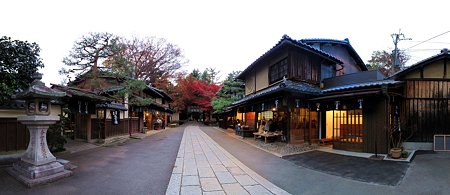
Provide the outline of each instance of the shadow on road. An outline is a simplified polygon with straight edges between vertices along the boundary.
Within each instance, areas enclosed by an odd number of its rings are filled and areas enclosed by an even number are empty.
[[[306,153],[284,157],[283,158],[296,164],[297,165],[322,172],[355,180],[372,183],[395,186],[400,183],[409,167],[409,163],[386,161],[371,160],[364,158],[347,156],[341,155],[318,151],[312,151]]]

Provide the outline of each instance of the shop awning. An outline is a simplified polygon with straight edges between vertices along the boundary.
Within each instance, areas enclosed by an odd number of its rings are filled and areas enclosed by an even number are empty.
[[[316,98],[309,99],[309,101],[310,101],[329,100],[330,99],[339,99],[346,98],[354,96],[363,96],[370,95],[381,94],[381,91],[379,90],[375,90],[377,91],[371,91],[357,92],[341,94],[330,95],[328,96],[324,96]]]

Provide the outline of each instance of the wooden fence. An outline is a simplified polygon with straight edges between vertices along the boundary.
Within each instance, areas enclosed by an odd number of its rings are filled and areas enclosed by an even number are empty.
[[[18,122],[16,118],[0,118],[0,151],[4,152],[13,151],[23,150],[27,149],[28,144],[29,140],[29,133],[27,129],[26,130],[26,126]]]

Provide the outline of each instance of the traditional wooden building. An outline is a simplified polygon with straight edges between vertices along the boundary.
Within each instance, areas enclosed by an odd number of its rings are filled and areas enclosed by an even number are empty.
[[[333,148],[353,151],[387,153],[392,146],[392,138],[401,136],[401,141],[406,141],[403,146],[410,149],[432,149],[434,135],[450,135],[450,129],[446,122],[449,118],[450,103],[449,64],[449,54],[447,49],[436,55],[415,64],[389,78],[376,71],[369,71],[348,40],[318,39],[309,39],[295,40],[285,35],[278,43],[244,70],[237,78],[245,81],[245,97],[233,103],[232,108],[233,118],[238,120],[252,132],[257,130],[263,121],[273,120],[275,130],[282,131],[288,142],[293,144],[331,141]]]
[[[391,90],[397,90],[400,81],[386,80],[383,75],[376,71],[368,71],[365,65],[348,40],[316,39],[295,40],[287,36],[283,37],[277,44],[254,62],[237,77],[245,82],[245,97],[233,103],[233,108],[236,114],[236,118],[252,131],[256,131],[262,120],[267,121],[271,119],[276,125],[276,130],[281,130],[287,138],[287,142],[294,144],[303,143],[316,143],[320,140],[332,140],[333,148],[364,152],[387,152],[388,146],[388,134],[385,127],[391,125],[387,116],[392,106],[387,100]]]
[[[137,100],[130,104],[130,116],[139,118],[139,126],[143,132],[147,130],[154,129],[160,129],[165,127],[172,121],[172,117],[174,110],[170,107],[170,103],[174,101],[168,94],[161,90],[157,88],[151,86],[147,86],[143,91],[141,96],[133,95],[130,100]],[[149,98],[153,100],[151,103],[143,105],[138,103],[142,98]]]
[[[450,134],[450,126],[448,122],[450,119],[450,55],[448,49],[443,49],[441,53],[423,60],[392,76],[392,79],[403,82],[402,97],[400,107],[400,120],[401,130],[404,131],[406,142],[404,143],[405,147],[431,150],[433,147],[434,135],[446,135]]]
[[[114,76],[104,72],[98,71],[95,80],[89,72],[80,76],[74,81],[70,82],[67,86],[53,85],[54,88],[64,91],[68,95],[65,100],[71,111],[75,138],[91,142],[108,142],[115,139],[135,133],[141,133],[148,129],[153,129],[157,119],[161,119],[161,127],[163,120],[166,124],[170,119],[170,115],[174,112],[169,108],[169,102],[174,101],[168,95],[160,90],[150,86],[141,91],[130,94],[117,95],[125,87],[121,85],[129,78]]]

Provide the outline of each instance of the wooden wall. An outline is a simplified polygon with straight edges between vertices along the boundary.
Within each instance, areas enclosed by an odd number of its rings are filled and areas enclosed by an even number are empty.
[[[363,116],[363,152],[367,152],[374,153],[375,151],[375,144],[377,147],[377,153],[387,153],[389,142],[387,128],[386,130],[387,121],[386,116],[388,115],[388,111],[386,105],[385,99],[382,97],[374,97],[376,98],[364,99]]]
[[[288,67],[289,77],[298,80],[310,81],[311,82],[316,83],[320,81],[320,66],[321,66],[319,57],[309,54],[304,53],[306,52],[295,51],[291,51],[290,54],[290,60],[288,63]]]
[[[128,120],[126,119],[121,119],[119,124],[117,125],[113,125],[111,119],[106,119],[105,126],[105,138],[107,138],[115,136],[125,135],[129,133],[128,130]]]
[[[450,81],[446,80],[407,80],[404,90],[405,97],[401,109],[402,110],[401,114],[402,128],[412,133],[411,138],[407,141],[424,142],[433,142],[433,136],[436,134],[450,134],[450,125],[448,125],[448,121],[450,121]]]
[[[91,120],[89,114],[85,114],[75,113],[74,119],[75,123],[75,131],[74,131],[76,140],[77,139],[82,139],[86,140],[87,138],[87,127],[88,123],[85,121],[90,120]],[[92,124],[91,125],[92,127]]]
[[[140,128],[138,127],[140,127],[139,122],[140,122],[139,118],[130,118],[129,121],[130,125],[129,123],[129,126],[131,133],[138,133],[140,132]]]
[[[102,129],[104,129],[104,121],[103,119],[99,119],[93,118],[95,119],[91,119],[91,138],[94,139],[100,139],[104,137]]]
[[[16,118],[0,118],[0,151],[5,152],[11,151],[26,150],[28,145],[29,139],[29,133],[27,129],[26,130],[26,126],[18,122]]]

